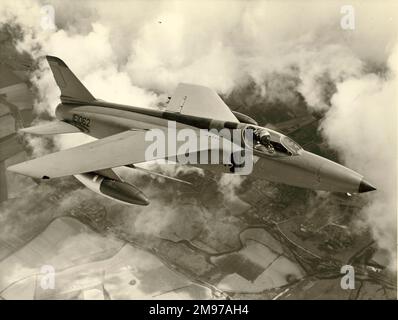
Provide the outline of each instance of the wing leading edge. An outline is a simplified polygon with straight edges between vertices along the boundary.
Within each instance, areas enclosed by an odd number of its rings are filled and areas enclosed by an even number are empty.
[[[132,164],[174,156],[178,155],[178,150],[185,142],[176,142],[176,148],[170,148],[165,147],[165,154],[146,154],[148,149],[153,146],[153,141],[146,141],[145,137],[146,131],[135,131],[129,130],[121,133],[79,146],[70,149],[64,150],[8,167],[7,169],[14,172],[35,178],[48,179],[88,172],[97,171]],[[195,152],[203,150],[209,150],[208,146],[199,146],[195,149],[190,148],[188,152]],[[164,134],[167,142],[167,130],[164,130]]]

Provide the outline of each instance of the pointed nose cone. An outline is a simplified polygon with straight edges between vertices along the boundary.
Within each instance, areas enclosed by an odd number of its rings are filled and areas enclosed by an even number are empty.
[[[362,175],[354,171],[335,162],[308,152],[304,151],[301,156],[304,161],[302,162],[314,170],[316,183],[313,186],[314,189],[324,190],[334,192],[363,193],[377,189],[364,179]]]
[[[370,183],[363,179],[362,179],[359,186],[358,191],[360,193],[368,192],[376,190],[376,188],[370,184]]]

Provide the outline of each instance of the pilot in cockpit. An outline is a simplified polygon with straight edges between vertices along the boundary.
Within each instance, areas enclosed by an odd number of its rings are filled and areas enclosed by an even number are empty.
[[[254,131],[254,146],[256,149],[265,152],[272,153],[276,152],[271,142],[271,136],[269,132],[269,131],[264,128],[259,128]]]

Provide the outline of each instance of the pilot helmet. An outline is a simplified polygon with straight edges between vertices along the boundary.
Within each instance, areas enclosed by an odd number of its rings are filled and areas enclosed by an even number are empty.
[[[265,129],[261,129],[260,131],[259,129],[258,135],[260,142],[264,145],[265,145],[269,144],[271,136],[270,135],[269,131]]]

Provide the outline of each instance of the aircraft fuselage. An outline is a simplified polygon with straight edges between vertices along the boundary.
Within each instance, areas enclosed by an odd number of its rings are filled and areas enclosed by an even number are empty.
[[[339,164],[304,150],[293,141],[277,131],[266,129],[271,133],[274,145],[280,147],[273,153],[261,152],[253,148],[254,160],[252,175],[257,178],[300,187],[336,192],[354,193],[370,191],[376,189],[365,181],[361,175]],[[131,129],[142,129],[167,128],[170,121],[175,121],[177,130],[188,128],[195,130],[226,129],[239,129],[243,131],[247,128],[259,127],[253,125],[239,122],[223,121],[187,115],[176,112],[171,112],[130,106],[99,101],[95,101],[89,105],[61,104],[56,108],[56,115],[58,119],[65,121],[79,128],[82,132],[99,139]],[[226,166],[206,165],[203,168],[226,172],[231,172]]]

